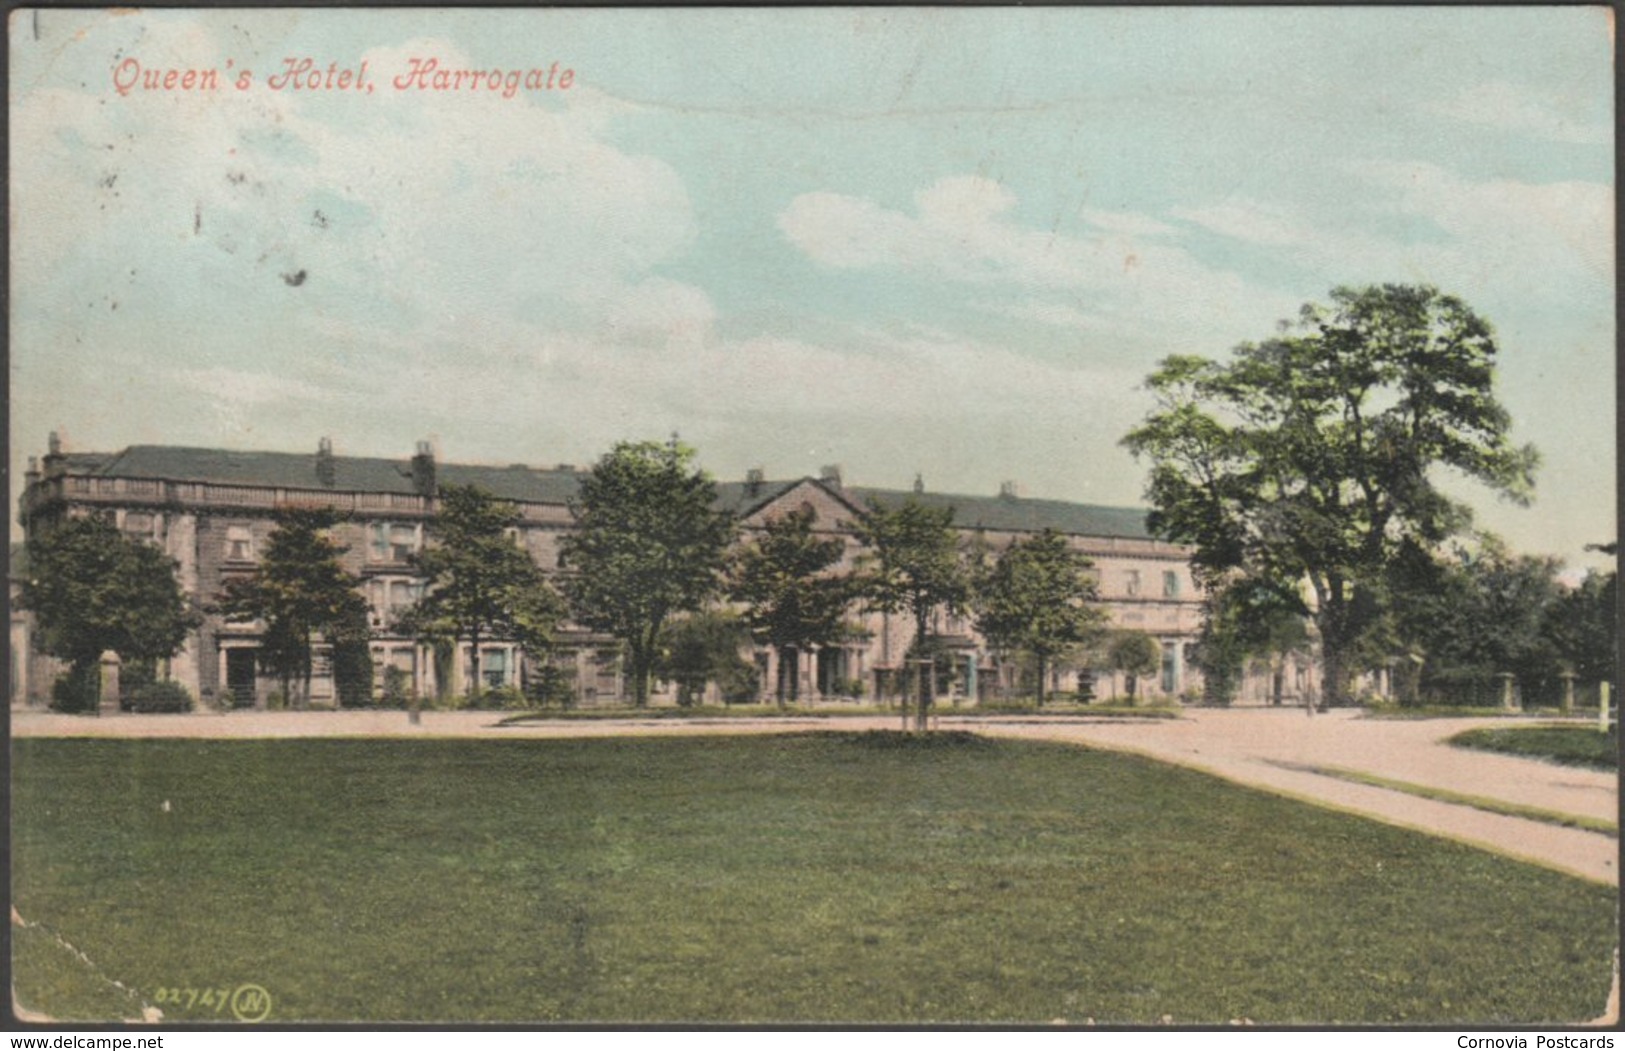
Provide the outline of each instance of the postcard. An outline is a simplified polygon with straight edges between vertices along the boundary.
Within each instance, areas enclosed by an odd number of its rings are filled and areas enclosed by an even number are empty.
[[[1619,1018],[1613,19],[1604,7],[16,9],[9,18],[11,1007],[18,1023],[587,1025],[1576,1026]]]

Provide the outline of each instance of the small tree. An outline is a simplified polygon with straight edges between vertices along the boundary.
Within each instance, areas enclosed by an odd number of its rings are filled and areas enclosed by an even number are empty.
[[[782,705],[786,697],[786,679],[789,699],[796,700],[799,676],[781,674],[787,664],[792,668],[802,649],[839,642],[844,630],[842,619],[853,598],[851,578],[829,572],[841,561],[845,545],[838,537],[820,538],[814,533],[815,511],[809,506],[768,521],[761,537],[745,546],[735,557],[731,578],[731,596],[747,606],[745,616],[756,643],[775,648],[782,668],[775,695]]]
[[[20,605],[35,615],[35,641],[41,651],[69,662],[65,696],[58,699],[68,708],[94,708],[102,653],[112,651],[125,663],[165,660],[178,652],[198,618],[188,607],[175,574],[176,563],[154,545],[124,536],[111,522],[99,517],[80,517],[41,527],[27,542],[28,576],[20,589]]]
[[[1511,673],[1527,695],[1556,694],[1562,644],[1551,633],[1552,621],[1563,601],[1556,558],[1513,555],[1495,536],[1480,535],[1476,544],[1458,546],[1451,561],[1443,561],[1429,574],[1412,573],[1399,592],[1398,634],[1424,659],[1420,672],[1422,688],[1462,703],[1481,703],[1498,697],[1497,675]]]
[[[1225,706],[1232,701],[1249,661],[1263,661],[1272,673],[1273,704],[1282,704],[1286,660],[1292,653],[1307,652],[1309,639],[1304,618],[1297,611],[1297,596],[1283,593],[1270,582],[1247,576],[1235,576],[1207,589],[1203,598],[1204,619],[1194,658],[1203,676],[1205,702]]]
[[[726,702],[752,694],[756,675],[755,666],[742,657],[740,651],[750,640],[748,627],[739,617],[722,611],[705,611],[673,618],[662,628],[658,649],[657,675],[678,685],[678,704],[687,708],[700,700],[708,683],[717,683]]]
[[[965,611],[970,595],[969,576],[953,525],[953,507],[930,509],[912,497],[893,509],[871,499],[868,511],[853,526],[858,539],[868,550],[860,586],[874,609],[889,613],[905,612],[915,620],[915,635],[912,651],[935,668],[939,654],[928,645],[931,619],[941,610],[957,616]],[[932,675],[920,674],[916,730],[926,730],[932,694]]]
[[[1044,704],[1048,668],[1057,657],[1099,636],[1106,617],[1095,605],[1097,587],[1089,572],[1092,561],[1069,547],[1063,535],[1049,529],[1041,533],[1012,543],[977,584],[978,628],[995,648],[1007,651],[1024,651],[1032,655],[1036,664],[1038,705]]]
[[[1113,634],[1108,644],[1107,653],[1108,667],[1128,677],[1128,695],[1131,706],[1135,701],[1138,690],[1138,679],[1156,673],[1160,666],[1161,658],[1161,649],[1156,639],[1143,631],[1133,630],[1119,630]]]
[[[423,596],[398,617],[397,628],[434,647],[468,640],[473,694],[477,697],[482,688],[480,670],[482,643],[494,640],[517,642],[527,653],[544,654],[564,613],[563,602],[513,535],[521,520],[518,509],[477,485],[440,487],[438,512],[430,524],[427,548],[413,558],[415,567],[426,578]]]
[[[277,515],[278,524],[268,538],[258,570],[253,576],[227,580],[220,597],[220,610],[229,622],[263,621],[264,629],[258,661],[280,681],[284,696],[292,698],[291,682],[300,681],[299,706],[309,706],[315,636],[321,634],[335,649],[335,664],[345,644],[367,637],[367,600],[359,593],[360,578],[344,569],[340,558],[348,549],[334,540],[329,532],[340,518],[333,510],[315,508],[286,510]]]
[[[1561,660],[1582,682],[1593,683],[1614,680],[1620,634],[1617,627],[1618,587],[1616,571],[1598,572],[1593,570],[1588,572],[1578,586],[1566,592],[1548,609],[1543,633]]]
[[[662,628],[671,615],[700,610],[722,590],[725,556],[736,532],[733,515],[717,509],[715,483],[693,465],[693,451],[673,440],[669,443],[620,443],[607,453],[582,480],[579,497],[570,504],[577,528],[561,541],[561,562],[570,572],[564,586],[577,622],[612,635],[624,643],[635,705],[646,706]]]

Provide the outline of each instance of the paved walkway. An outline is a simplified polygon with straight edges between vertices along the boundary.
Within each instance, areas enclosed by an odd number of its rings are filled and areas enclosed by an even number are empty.
[[[1621,843],[1615,838],[1336,779],[1291,767],[1335,767],[1550,811],[1617,821],[1619,779],[1611,774],[1451,747],[1443,741],[1467,727],[1506,724],[1494,719],[1376,720],[1348,710],[1307,717],[1301,709],[1192,709],[1180,720],[1077,718],[958,718],[944,711],[939,726],[973,728],[992,735],[1067,741],[1131,752],[1207,771],[1220,777],[1462,841],[1617,887]],[[403,712],[235,713],[230,714],[67,716],[45,712],[12,710],[12,736],[257,738],[266,737],[347,736],[551,738],[623,734],[686,735],[896,727],[897,718],[861,717],[690,720],[656,719],[545,721],[502,728],[500,714],[487,712],[426,712],[415,727]]]

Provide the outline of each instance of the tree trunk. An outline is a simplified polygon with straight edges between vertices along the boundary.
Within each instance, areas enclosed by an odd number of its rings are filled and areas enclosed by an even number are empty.
[[[1042,708],[1045,702],[1046,692],[1046,685],[1047,663],[1043,655],[1037,655],[1037,706]]]
[[[631,673],[633,701],[636,708],[643,708],[647,706],[649,690],[649,668],[648,651],[640,638],[629,642],[627,655]]]
[[[796,703],[799,698],[799,649],[794,646],[785,646],[780,648],[779,689],[779,700],[782,708],[787,698],[790,703]]]
[[[311,633],[307,631],[304,637],[304,643],[302,657],[302,695],[299,707],[303,710],[308,710],[310,706],[312,690],[313,670],[313,645]]]
[[[1348,671],[1341,641],[1328,638],[1323,635],[1322,655],[1323,665],[1323,684],[1322,695],[1324,704],[1329,707],[1344,703],[1348,693]],[[1309,692],[1312,701],[1312,688]]]
[[[470,667],[471,679],[469,697],[471,703],[477,701],[481,693],[480,660],[480,632],[477,625],[469,632],[470,642]]]
[[[925,733],[929,726],[928,719],[932,696],[932,679],[935,670],[934,661],[926,657],[926,621],[923,615],[917,618],[916,644],[921,654],[922,663],[918,665],[920,669],[916,723],[916,732]]]

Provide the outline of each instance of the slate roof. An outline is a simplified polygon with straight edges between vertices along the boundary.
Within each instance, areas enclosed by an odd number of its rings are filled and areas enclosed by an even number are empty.
[[[852,487],[846,487],[845,494],[861,506],[866,506],[871,498],[884,507],[895,507],[913,498],[929,508],[953,507],[955,524],[961,528],[1001,531],[1036,532],[1047,528],[1071,535],[1151,539],[1152,535],[1146,527],[1146,510],[1137,508],[1110,507],[1040,499],[980,496]]]
[[[326,488],[316,475],[316,453],[291,453],[145,445],[128,447],[120,453],[102,458],[100,466],[81,472],[99,475],[314,489]],[[506,467],[437,463],[436,481],[443,484],[478,484],[502,499],[543,504],[561,504],[576,494],[579,476],[573,469],[537,468],[520,465]],[[414,493],[411,460],[340,456],[333,457],[335,491]]]
[[[897,506],[912,497],[929,507],[953,506],[956,525],[962,528],[1026,532],[1049,528],[1071,535],[1149,539],[1144,509],[1079,504],[1063,501],[852,487],[839,488],[807,478],[755,482],[755,491],[744,481],[719,482],[717,506],[744,515],[806,481],[823,484],[861,510],[872,499],[884,506]],[[72,473],[110,476],[315,489],[324,488],[316,474],[317,454],[230,450],[171,446],[136,445],[114,454],[71,453],[65,458]],[[500,498],[527,503],[563,505],[578,492],[581,472],[567,467],[487,466],[436,462],[436,480],[443,484],[478,484]],[[411,460],[334,456],[334,490],[413,494]]]

